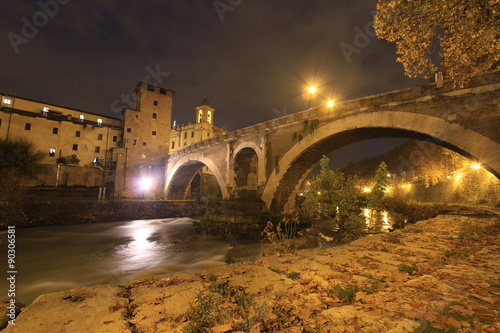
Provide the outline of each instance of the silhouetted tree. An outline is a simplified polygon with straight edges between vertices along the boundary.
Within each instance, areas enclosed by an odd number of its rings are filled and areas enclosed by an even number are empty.
[[[19,139],[17,140],[0,140],[0,202],[11,204],[18,203],[21,190],[21,184],[24,179],[28,179],[34,177],[41,168],[41,162],[44,157],[44,153],[36,150],[33,144],[27,140]]]

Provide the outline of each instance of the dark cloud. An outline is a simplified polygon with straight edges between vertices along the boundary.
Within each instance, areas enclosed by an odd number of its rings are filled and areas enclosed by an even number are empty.
[[[421,81],[404,78],[401,65],[395,62],[395,47],[370,35],[372,17],[376,4],[375,0],[354,1],[246,0],[228,2],[239,5],[221,14],[214,6],[215,1],[147,1],[89,0],[83,2],[75,0],[60,6],[58,13],[49,19],[27,43],[18,45],[19,52],[15,53],[8,37],[9,32],[22,36],[23,17],[32,22],[34,15],[42,9],[37,1],[12,1],[4,5],[1,15],[0,28],[4,35],[1,41],[2,74],[0,78],[0,90],[14,92],[20,95],[100,113],[118,116],[110,105],[122,94],[127,94],[154,68],[170,74],[153,83],[177,91],[174,101],[174,118],[179,124],[194,120],[193,109],[206,94],[216,109],[216,122],[232,130],[271,119],[284,110],[288,113],[299,111],[308,105],[301,93],[306,84],[314,80],[321,88],[320,96],[347,99],[418,85]],[[342,43],[355,47],[357,52],[346,55],[340,47]],[[53,3],[58,0],[40,0],[45,3]],[[360,38],[358,31],[363,31],[365,38]]]

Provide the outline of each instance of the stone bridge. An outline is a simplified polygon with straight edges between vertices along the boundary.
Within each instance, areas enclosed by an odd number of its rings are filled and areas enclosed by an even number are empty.
[[[465,87],[455,88],[452,82],[430,83],[425,85],[362,98],[339,102],[333,107],[317,107],[248,127],[197,143],[169,155],[166,163],[165,198],[175,200],[186,199],[189,185],[201,167],[206,167],[213,173],[224,199],[237,190],[252,190],[264,201],[268,209],[278,213],[294,204],[296,192],[307,175],[318,163],[322,157],[350,144],[372,138],[413,138],[433,143],[450,149],[477,161],[500,179],[500,71],[496,70],[476,77]],[[407,160],[399,166],[399,171],[411,171],[430,151],[422,145],[421,149],[412,152]]]

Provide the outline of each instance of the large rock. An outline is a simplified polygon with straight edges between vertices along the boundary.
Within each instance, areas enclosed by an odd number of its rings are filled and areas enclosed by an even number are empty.
[[[15,321],[15,325],[9,324],[3,332],[36,333],[45,333],[49,332],[70,333],[85,332],[102,333],[106,332],[113,333],[129,328],[128,322],[124,319],[128,308],[128,299],[122,296],[127,290],[123,287],[112,285],[98,285],[52,293],[39,296],[35,301],[22,311]]]

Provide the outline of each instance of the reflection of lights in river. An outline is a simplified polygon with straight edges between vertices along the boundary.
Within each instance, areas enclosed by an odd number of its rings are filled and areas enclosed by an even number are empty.
[[[161,260],[161,255],[160,257],[162,246],[157,242],[150,239],[159,229],[159,225],[151,223],[151,221],[144,220],[140,221],[131,221],[124,229],[126,236],[130,237],[133,240],[126,244],[122,245],[116,248],[116,254],[120,261],[123,270],[136,270],[154,265]]]
[[[363,209],[363,214],[367,228],[368,228],[369,232],[388,232],[392,225],[391,217],[387,211],[378,211],[367,208]]]
[[[386,230],[390,228],[390,225],[388,213],[387,211],[382,211],[382,218],[383,224],[382,228]]]

